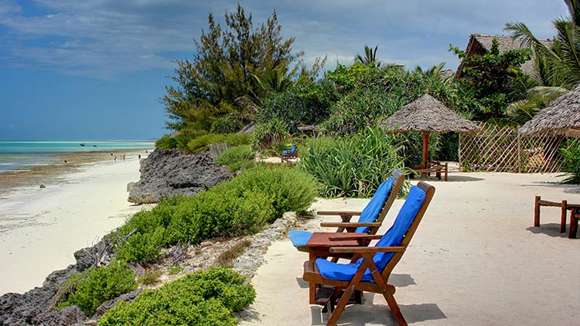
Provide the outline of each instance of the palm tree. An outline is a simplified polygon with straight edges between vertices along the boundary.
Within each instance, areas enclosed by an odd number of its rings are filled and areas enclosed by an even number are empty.
[[[547,45],[534,36],[527,26],[523,23],[510,23],[506,24],[505,30],[512,33],[512,37],[533,50],[540,77],[544,85],[549,86],[559,86],[571,88],[580,82],[580,0],[564,0],[568,7],[570,14],[568,19],[561,18],[555,19],[553,23],[557,33],[552,47]]]
[[[381,63],[377,61],[377,57],[376,56],[378,48],[376,45],[374,49],[373,49],[365,45],[364,50],[364,57],[359,54],[357,54],[355,58],[355,62],[361,63],[367,65],[371,65],[379,67]]]

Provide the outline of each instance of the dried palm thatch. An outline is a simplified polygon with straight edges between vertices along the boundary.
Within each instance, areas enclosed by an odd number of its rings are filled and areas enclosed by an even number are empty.
[[[381,128],[390,131],[398,131],[403,132],[410,131],[433,132],[471,132],[480,128],[477,124],[461,117],[438,100],[427,94],[404,106],[398,111],[380,123]]]
[[[519,130],[520,133],[528,135],[547,132],[565,135],[580,137],[580,84],[575,89],[559,97],[551,103],[551,105],[543,109],[532,119],[523,125]]]

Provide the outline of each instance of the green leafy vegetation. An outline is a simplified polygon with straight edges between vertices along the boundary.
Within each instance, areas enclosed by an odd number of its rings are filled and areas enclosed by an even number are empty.
[[[73,305],[78,306],[85,314],[89,316],[93,315],[97,307],[106,301],[132,290],[136,288],[135,276],[133,271],[129,268],[125,262],[117,260],[106,266],[101,267],[91,268],[81,273],[76,274],[67,280],[63,286],[68,292],[66,296],[60,300],[59,307],[62,308]]]
[[[232,146],[236,146],[240,145],[249,144],[250,140],[250,136],[246,134],[240,133],[231,133],[229,134],[210,134],[204,135],[191,139],[187,144],[187,148],[192,152],[198,152],[207,150],[209,144],[223,143]]]
[[[395,169],[403,169],[403,160],[398,153],[394,138],[386,135],[383,131],[377,128],[369,129],[353,136],[332,138],[324,137],[311,140],[307,145],[301,159],[300,166],[311,174],[323,185],[320,192],[324,196],[331,196],[368,197],[391,173]]]
[[[555,86],[559,87],[572,88],[580,82],[580,1],[576,0],[564,0],[568,7],[570,15],[568,18],[559,18],[554,20],[553,24],[556,31],[556,35],[552,42],[540,41],[524,23],[507,23],[505,29],[510,32],[514,38],[533,50],[534,54],[535,63],[538,68],[539,78],[544,86]]]
[[[462,61],[460,83],[473,91],[474,96],[478,101],[480,105],[474,108],[472,112],[474,119],[482,121],[505,119],[507,106],[511,103],[525,98],[527,89],[535,85],[535,82],[521,71],[521,65],[530,59],[531,54],[528,49],[516,49],[500,52],[497,39],[493,39],[491,49],[482,55],[468,55],[463,51],[457,48],[450,48]]]
[[[317,193],[316,182],[309,174],[294,168],[258,166],[244,171],[241,175],[213,187],[192,197],[177,197],[163,201],[151,210],[138,213],[119,229],[116,236],[121,239],[129,235],[126,241],[121,242],[117,249],[117,257],[128,262],[151,262],[158,258],[161,248],[178,243],[186,243],[195,244],[207,239],[217,237],[230,237],[253,233],[260,230],[266,223],[274,221],[287,211],[302,211],[307,209]]]
[[[131,302],[120,302],[111,309],[99,320],[98,324],[102,326],[112,325],[236,325],[237,321],[231,313],[240,311],[255,300],[255,290],[247,284],[243,276],[231,270],[222,268],[214,268],[206,271],[193,273],[183,278],[165,285],[156,290],[146,290]]]
[[[236,171],[250,167],[255,165],[255,161],[256,153],[250,145],[241,145],[237,146],[228,148],[221,153],[216,159],[216,163],[220,165],[224,165],[229,167],[232,171]]]
[[[252,143],[253,147],[263,150],[270,149],[278,146],[284,142],[289,136],[289,127],[284,121],[279,118],[274,118],[269,121],[264,123],[257,124],[254,132],[252,138]]]
[[[299,74],[296,63],[300,55],[293,51],[294,38],[284,38],[276,11],[261,24],[255,25],[252,16],[239,5],[234,12],[226,13],[224,25],[219,24],[211,14],[208,18],[208,27],[203,32],[199,40],[195,42],[195,54],[192,59],[178,61],[174,78],[176,86],[167,87],[163,100],[171,120],[167,127],[176,130],[232,131],[233,127],[253,120],[255,108],[267,96],[273,92],[281,91],[291,84],[290,80]],[[232,117],[233,112],[236,118],[234,122],[222,120],[224,116]]]
[[[564,158],[563,165],[563,170],[569,174],[564,182],[569,183],[580,184],[580,140],[576,139],[574,140],[568,140],[566,144],[562,147],[561,151]]]

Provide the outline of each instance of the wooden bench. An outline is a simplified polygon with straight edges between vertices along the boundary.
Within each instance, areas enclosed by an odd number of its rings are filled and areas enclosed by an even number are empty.
[[[561,209],[560,232],[563,233],[566,231],[566,224],[567,212],[571,210],[570,217],[570,231],[569,236],[570,238],[575,237],[578,221],[578,216],[580,212],[580,204],[569,204],[566,199],[559,202],[554,202],[541,199],[541,196],[535,196],[534,207],[534,227],[540,227],[540,211],[541,207],[557,207]]]
[[[435,173],[436,177],[440,180],[442,179],[442,175],[443,175],[443,179],[444,181],[448,181],[448,163],[446,163],[442,164],[441,162],[437,161],[429,161],[426,168],[421,166],[413,169],[413,170],[417,172],[422,176],[429,176],[432,174],[430,173]]]

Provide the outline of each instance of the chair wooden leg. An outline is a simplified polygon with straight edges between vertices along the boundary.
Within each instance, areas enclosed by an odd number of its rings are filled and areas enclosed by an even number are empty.
[[[391,294],[383,293],[383,297],[384,296],[393,315],[399,326],[406,326],[408,325],[402,314],[398,305],[393,295]]]
[[[327,323],[327,326],[335,326],[342,313],[345,309],[354,290],[354,285],[351,284],[351,285],[344,289],[344,291],[341,296],[339,301],[331,315]]]
[[[567,201],[565,200],[562,201],[561,214],[561,218],[560,233],[565,233],[566,229],[567,208]]]
[[[540,225],[540,207],[539,203],[541,199],[541,197],[539,196],[535,196],[534,207],[534,225],[535,227],[539,227]]]
[[[580,214],[580,210],[574,210],[574,208],[571,212],[570,217],[570,223],[569,238],[576,238],[576,235],[578,227],[578,218],[577,214]]]

